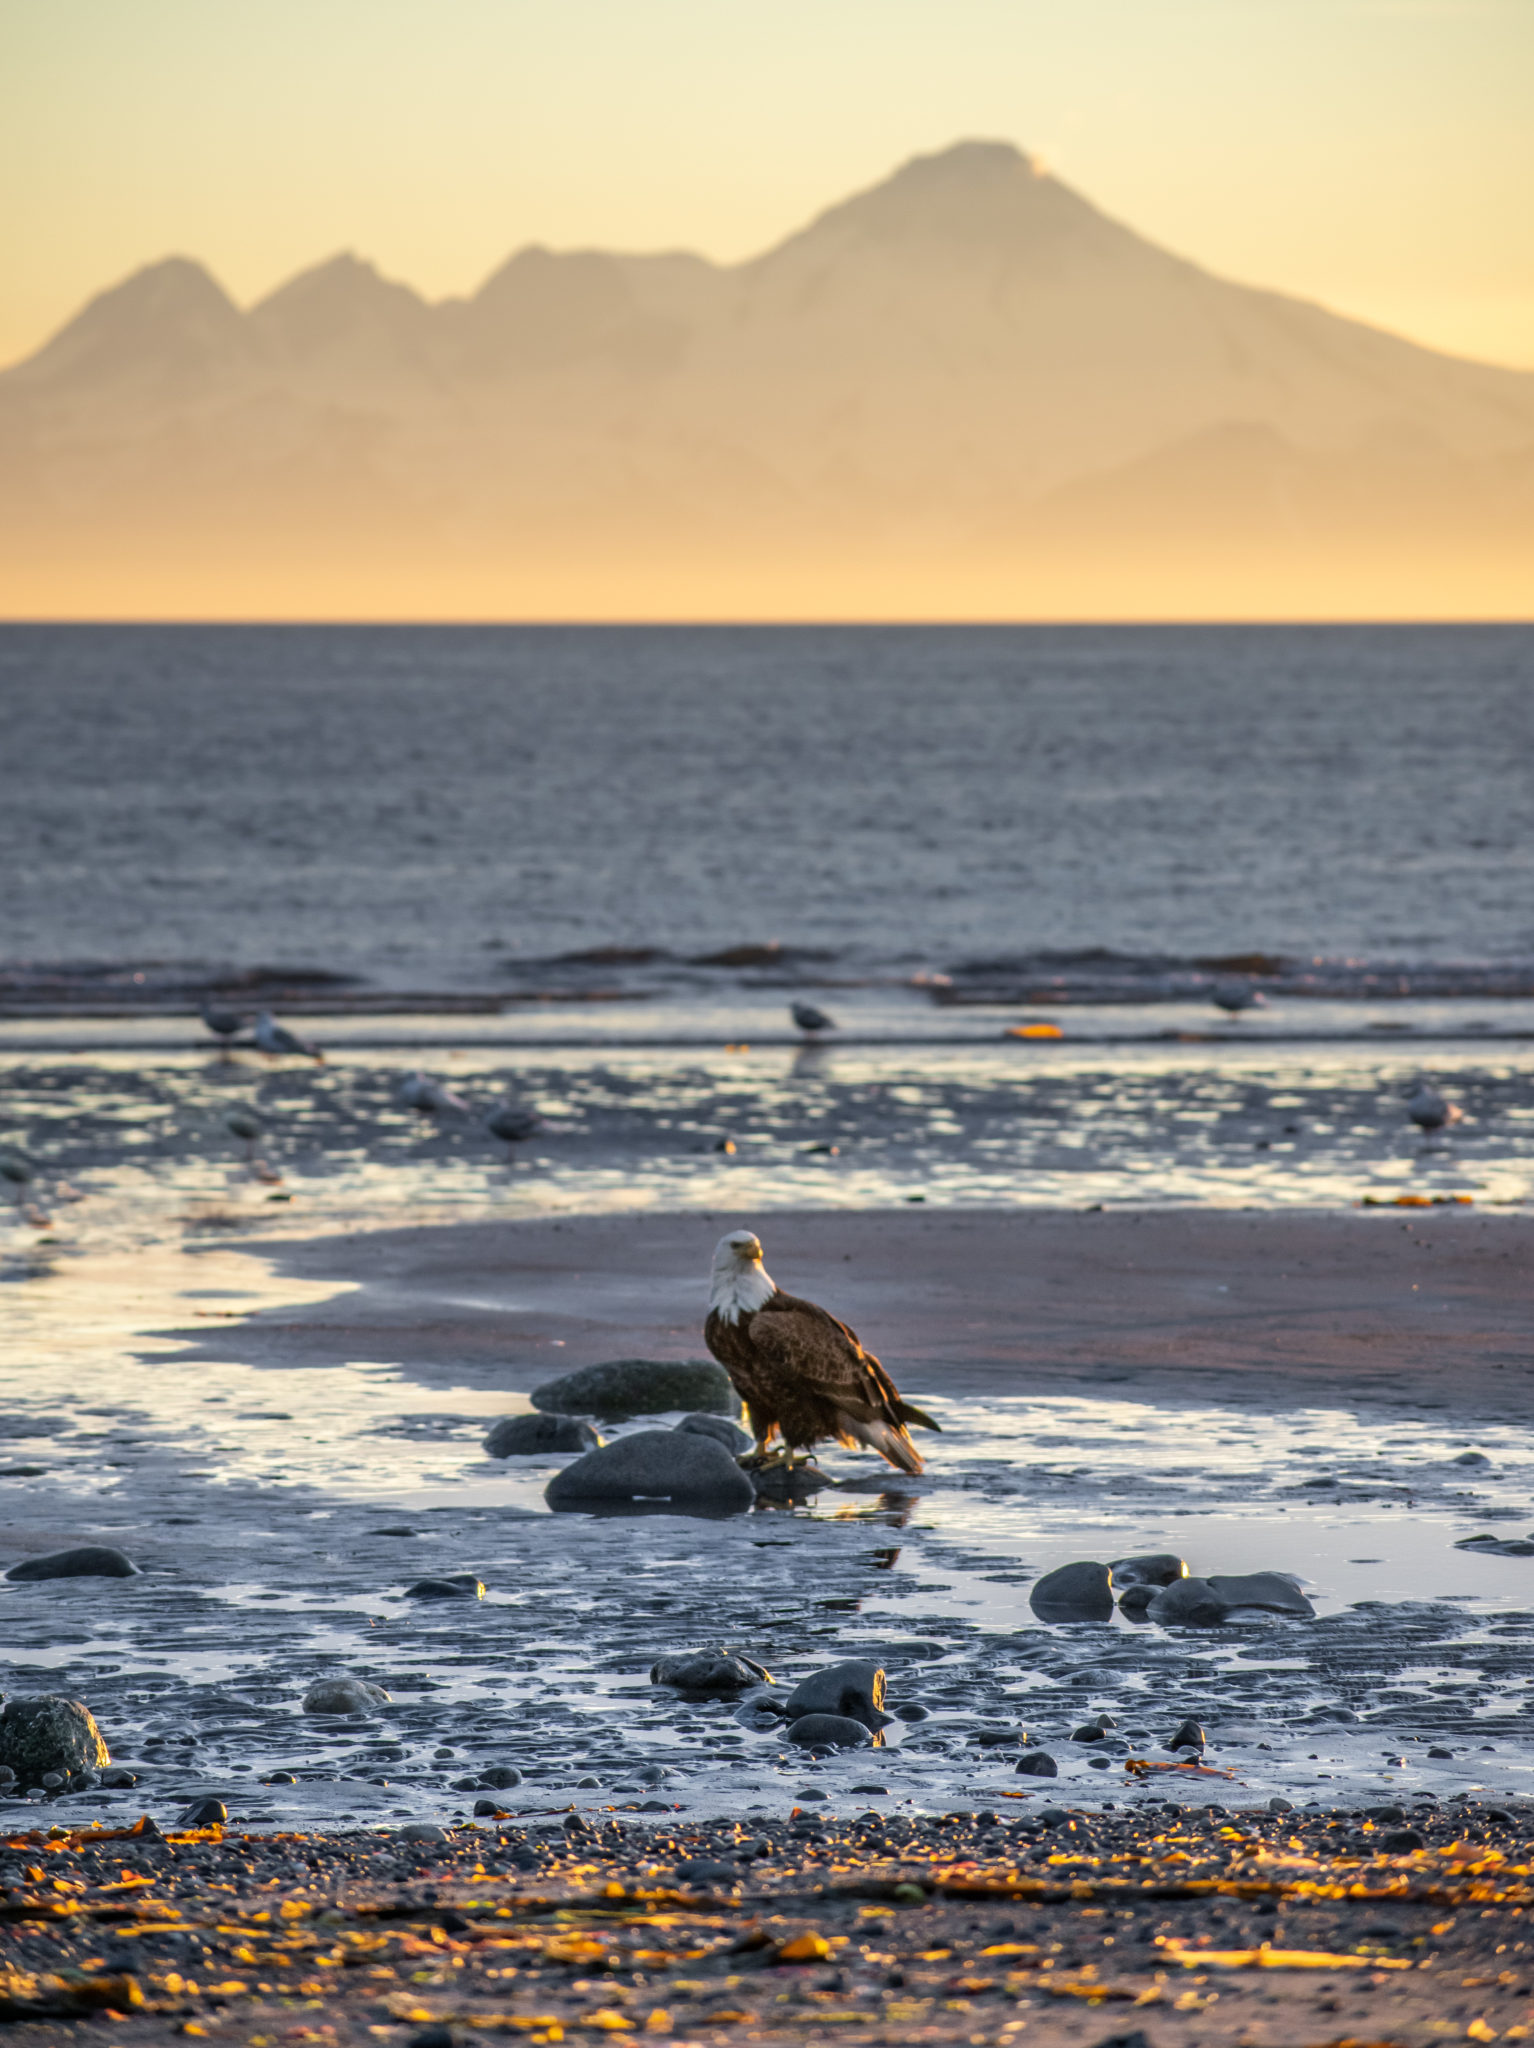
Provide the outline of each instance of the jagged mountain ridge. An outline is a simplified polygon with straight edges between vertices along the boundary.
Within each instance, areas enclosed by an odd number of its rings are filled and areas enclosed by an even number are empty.
[[[1019,566],[1111,541],[1117,570],[1176,548],[1225,547],[1233,492],[1248,545],[1466,548],[1516,564],[1529,523],[1534,376],[1452,359],[1296,300],[1224,281],[1140,238],[1005,144],[971,143],[913,162],[751,261],[723,267],[692,256],[518,251],[471,297],[432,304],[349,255],[317,265],[242,313],[200,265],[172,258],[101,295],[38,353],[0,376],[0,521],[33,554],[73,544],[82,562],[182,545],[205,557],[220,534],[263,563],[320,543],[336,570],[403,552],[424,589],[434,566],[492,594],[513,563],[521,591],[624,578],[641,562],[675,577],[774,574],[810,562],[877,578],[880,561],[1014,590]]]

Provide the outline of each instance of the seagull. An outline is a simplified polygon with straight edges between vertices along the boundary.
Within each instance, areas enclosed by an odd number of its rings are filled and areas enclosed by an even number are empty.
[[[800,1031],[812,1036],[821,1032],[837,1028],[834,1020],[813,1005],[795,1001],[789,1006],[793,1021]]]
[[[225,1118],[226,1128],[245,1145],[247,1161],[253,1165],[255,1160],[254,1147],[262,1132],[263,1127],[260,1119],[252,1112],[236,1109]]]
[[[485,1118],[485,1125],[490,1134],[510,1147],[531,1137],[544,1127],[543,1120],[536,1112],[509,1103],[498,1106]]]
[[[271,1056],[291,1055],[311,1058],[318,1063],[324,1063],[324,1055],[316,1046],[304,1040],[277,1022],[270,1011],[262,1011],[258,1017],[253,1031],[253,1042],[258,1049]]]
[[[1423,1082],[1406,1100],[1407,1113],[1412,1121],[1425,1132],[1436,1131],[1463,1119],[1464,1113],[1460,1105],[1449,1103],[1431,1083]]]
[[[216,1004],[210,999],[204,1001],[200,1009],[201,1020],[209,1031],[227,1043],[233,1039],[244,1026],[245,1020],[239,1012]]]
[[[1216,985],[1211,994],[1212,1003],[1228,1015],[1237,1015],[1251,1007],[1265,1006],[1266,998],[1262,992],[1255,989],[1245,982],[1227,982]]]
[[[467,1112],[471,1106],[465,1098],[420,1070],[415,1070],[398,1088],[397,1097],[403,1106],[413,1109],[425,1115],[435,1114],[447,1110]]]

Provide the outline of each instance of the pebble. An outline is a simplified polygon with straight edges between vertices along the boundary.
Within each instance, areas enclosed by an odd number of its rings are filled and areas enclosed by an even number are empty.
[[[101,1769],[113,1761],[92,1715],[84,1703],[59,1695],[43,1695],[9,1699],[0,1713],[0,1762],[12,1768],[20,1785],[42,1782],[46,1774],[59,1773],[61,1782],[77,1772]]]
[[[660,1659],[651,1668],[649,1675],[651,1684],[665,1685],[696,1696],[725,1697],[762,1684],[773,1684],[771,1676],[760,1664],[722,1647],[718,1650],[693,1652]]]
[[[802,1747],[855,1748],[871,1745],[872,1738],[869,1728],[863,1721],[845,1715],[828,1712],[812,1712],[803,1714],[791,1722],[788,1731],[788,1740]]]
[[[635,1431],[581,1457],[556,1474],[545,1489],[545,1500],[555,1509],[578,1509],[593,1502],[626,1503],[654,1500],[724,1512],[744,1512],[755,1504],[756,1488],[728,1450],[710,1438],[676,1430]]]
[[[307,1689],[302,1701],[302,1711],[314,1714],[367,1714],[378,1706],[390,1703],[390,1695],[380,1686],[349,1676],[337,1676],[317,1680]]]
[[[225,1802],[215,1797],[206,1797],[192,1801],[180,1816],[176,1824],[180,1828],[200,1829],[217,1825],[221,1826],[229,1819]]]
[[[784,1712],[791,1722],[810,1715],[852,1718],[869,1730],[877,1732],[895,1718],[884,1711],[885,1673],[881,1666],[865,1660],[847,1660],[819,1670],[802,1680],[785,1703]]]
[[[1046,1751],[1029,1750],[1021,1757],[1016,1766],[1017,1774],[1039,1777],[1058,1777],[1057,1761]]]
[[[1040,1620],[1099,1622],[1110,1620],[1113,1612],[1112,1576],[1108,1565],[1099,1562],[1079,1561],[1062,1566],[1039,1579],[1030,1591],[1029,1602],[1034,1613]]]
[[[1213,1587],[1209,1580],[1199,1577],[1184,1577],[1158,1590],[1146,1608],[1147,1619],[1165,1625],[1198,1626],[1218,1626],[1231,1611],[1231,1606]]]
[[[544,1453],[584,1452],[599,1448],[604,1440],[590,1424],[574,1416],[561,1414],[533,1414],[506,1417],[496,1423],[485,1437],[483,1447],[487,1455],[496,1458]]]
[[[534,1408],[549,1413],[619,1417],[684,1410],[738,1417],[743,1406],[723,1368],[711,1360],[671,1362],[624,1358],[580,1369],[537,1387],[530,1397]]]
[[[432,1844],[443,1844],[449,1839],[445,1830],[432,1824],[424,1823],[408,1823],[397,1831],[398,1839],[408,1842]]]
[[[1256,1608],[1314,1619],[1315,1609],[1300,1587],[1298,1580],[1288,1573],[1264,1571],[1236,1576],[1210,1576],[1208,1583],[1230,1608]]]
[[[25,1560],[10,1568],[4,1575],[8,1581],[26,1582],[79,1577],[128,1577],[140,1575],[140,1568],[120,1550],[110,1546],[79,1546]]]
[[[473,1574],[460,1574],[451,1576],[427,1578],[417,1581],[405,1589],[404,1597],[416,1599],[483,1599],[486,1591],[485,1583]]]
[[[1191,1718],[1185,1718],[1168,1739],[1167,1748],[1174,1751],[1183,1747],[1191,1747],[1201,1750],[1206,1746],[1206,1736],[1203,1727]]]
[[[482,1785],[496,1789],[508,1789],[521,1784],[523,1780],[521,1771],[514,1766],[492,1766],[481,1772],[479,1781]]]
[[[104,1788],[115,1789],[128,1789],[138,1783],[137,1774],[123,1766],[114,1766],[101,1772],[100,1783]]]

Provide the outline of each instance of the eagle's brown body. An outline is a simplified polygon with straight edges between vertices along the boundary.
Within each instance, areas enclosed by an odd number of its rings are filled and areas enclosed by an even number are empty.
[[[935,1428],[921,1412],[904,1402],[878,1358],[863,1349],[854,1331],[814,1303],[775,1290],[755,1311],[742,1308],[732,1317],[713,1308],[705,1321],[705,1339],[711,1353],[723,1365],[742,1400],[759,1450],[776,1434],[790,1453],[805,1450],[826,1439],[877,1449],[895,1467],[919,1475],[924,1464],[905,1427],[907,1420]]]

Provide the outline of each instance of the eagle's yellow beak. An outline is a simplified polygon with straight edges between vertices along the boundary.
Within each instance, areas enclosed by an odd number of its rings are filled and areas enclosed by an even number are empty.
[[[742,1247],[740,1255],[750,1262],[761,1262],[763,1257],[762,1247],[758,1241],[753,1240],[748,1246]]]

